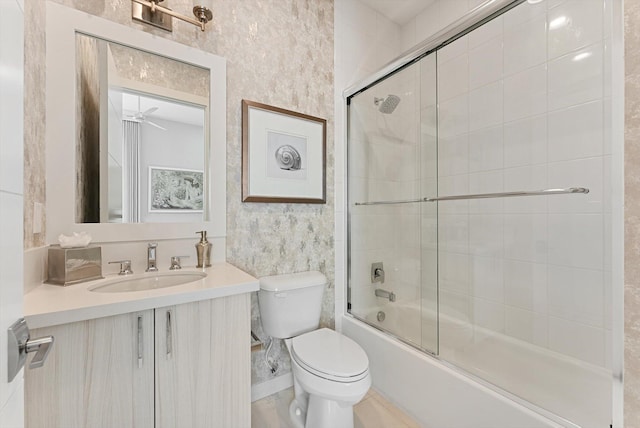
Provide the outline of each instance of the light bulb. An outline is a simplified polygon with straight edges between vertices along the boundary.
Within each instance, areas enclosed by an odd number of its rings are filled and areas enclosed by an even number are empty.
[[[202,23],[206,23],[212,20],[213,16],[212,12],[213,4],[213,0],[194,0],[193,12],[197,19]],[[202,27],[203,32],[205,27]]]
[[[213,10],[213,0],[194,0],[193,2],[193,6],[199,6],[204,7],[210,10]]]

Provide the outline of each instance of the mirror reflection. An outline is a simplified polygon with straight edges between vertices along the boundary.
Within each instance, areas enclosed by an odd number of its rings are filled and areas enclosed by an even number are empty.
[[[76,34],[77,125],[76,162],[76,223],[106,223],[193,222],[204,221],[207,208],[207,181],[209,70],[82,34]]]

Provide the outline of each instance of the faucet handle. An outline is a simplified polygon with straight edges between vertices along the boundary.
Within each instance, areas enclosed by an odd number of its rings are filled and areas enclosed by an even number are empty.
[[[120,271],[117,275],[126,275],[133,274],[133,272],[131,268],[131,260],[121,260],[117,261],[111,261],[107,263],[112,264],[120,263]]]
[[[189,256],[172,256],[171,259],[171,264],[169,270],[177,270],[182,269],[181,263],[181,259],[185,258],[189,258]]]

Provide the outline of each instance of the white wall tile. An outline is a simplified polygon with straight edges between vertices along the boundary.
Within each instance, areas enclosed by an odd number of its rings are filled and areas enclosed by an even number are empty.
[[[504,124],[504,167],[512,167],[545,163],[547,160],[547,119],[545,114],[540,116],[527,118]]]
[[[488,41],[497,37],[502,37],[503,31],[503,18],[504,17],[500,16],[484,24],[470,33],[468,34],[469,42],[469,49],[472,50]]]
[[[438,180],[438,196],[446,196],[463,195],[469,193],[469,180],[467,174],[460,174],[462,175],[446,176],[440,177]],[[454,200],[450,201],[444,201],[438,202],[438,210],[439,214],[466,214],[469,210],[469,200]]]
[[[443,64],[456,57],[463,54],[468,54],[469,41],[468,40],[468,35],[465,35],[444,47],[436,52],[438,64]]]
[[[438,257],[439,277],[439,287],[443,290],[460,293],[469,293],[469,254],[455,253],[441,251]]]
[[[543,1],[534,4],[524,3],[512,9],[503,15],[505,33],[534,19],[542,16],[545,17],[547,10],[547,1]],[[546,49],[546,40],[543,44]]]
[[[505,309],[506,334],[511,336],[539,346],[546,347],[548,343],[548,332],[547,317],[533,312],[508,306]]]
[[[473,309],[473,319],[476,326],[496,332],[504,332],[504,326],[505,306],[501,304],[477,298],[472,299]],[[478,330],[476,330],[476,341],[480,336],[478,334]],[[484,332],[480,332],[481,336]]]
[[[549,230],[548,240],[549,244],[548,255],[550,264],[589,269],[603,270],[604,243],[603,238],[603,214],[548,214]]]
[[[521,119],[542,114],[546,112],[547,94],[547,80],[546,65],[544,64],[520,72],[505,78],[504,81],[504,118],[505,122]]]
[[[595,44],[548,62],[548,110],[554,110],[564,108],[601,98],[603,94],[603,44]]]
[[[420,60],[420,107],[423,109],[430,107],[436,106],[438,102],[437,94],[438,86],[436,60],[436,55],[431,55]]]
[[[549,163],[548,168],[548,185],[553,188],[585,187],[589,189],[589,194],[579,194],[561,195],[548,198],[549,212],[580,213],[599,213],[603,211],[603,162],[601,157],[590,158],[559,162]]]
[[[547,181],[547,164],[539,164],[541,165],[526,166],[504,170],[504,191],[527,191],[539,190],[548,188]],[[504,209],[505,213],[546,213],[548,208],[548,196],[531,196],[529,197],[516,197],[504,199]]]
[[[496,170],[503,168],[503,131],[502,126],[497,126],[476,131],[469,134],[469,172],[476,172]]]
[[[468,92],[469,78],[469,56],[465,53],[439,65],[438,70],[438,101],[442,102]]]
[[[499,169],[491,171],[469,174],[469,190],[470,194],[498,193],[503,191],[503,171]],[[487,199],[477,199],[469,200],[469,213],[478,213],[485,214],[490,213],[499,214],[503,212],[504,198],[489,198]]]
[[[440,138],[438,146],[438,175],[443,176],[448,176],[467,173],[469,170],[469,137],[467,133],[448,138]]]
[[[469,294],[465,293],[458,293],[442,290],[439,294],[440,303],[439,308],[440,313],[449,318],[466,323],[470,321],[471,317],[471,303]],[[448,347],[451,343],[451,337],[441,336],[440,339],[440,346]]]
[[[505,32],[504,41],[504,75],[510,75],[522,71],[533,66],[539,65],[545,62],[547,57],[546,53],[546,19],[544,14],[536,17],[528,21],[520,23],[515,27]]]
[[[547,218],[546,214],[509,214],[504,216],[504,245],[505,257],[510,259],[538,263],[547,263],[548,239]]]
[[[547,314],[548,299],[547,294],[547,265],[506,259],[504,263],[504,274],[505,300],[506,304],[542,314]]]
[[[468,233],[469,239],[469,248],[470,254],[481,256],[496,257],[503,257],[503,215],[481,214],[476,215],[469,215],[469,229]]]
[[[438,117],[438,132],[439,138],[448,138],[467,133],[469,129],[469,97],[466,93],[462,95],[439,104]]]
[[[604,124],[603,123],[603,103],[601,99],[588,103],[549,113],[548,120],[548,130],[549,136],[548,145],[549,149],[548,154],[549,162],[584,158],[603,155]]]
[[[473,296],[500,303],[504,302],[503,264],[504,262],[502,258],[498,258],[477,256],[470,256],[469,271],[470,289]]]
[[[468,215],[449,214],[439,216],[438,232],[439,240],[439,249],[442,251],[462,253],[468,253],[469,249],[469,219]]]
[[[469,55],[469,89],[472,90],[501,79],[503,75],[503,40],[501,34],[470,50]]]
[[[603,271],[573,268],[561,266],[550,265],[548,269],[548,280],[549,314],[561,318],[596,327],[604,327],[604,284]]]
[[[371,155],[371,144],[367,141],[360,140],[352,138],[349,147],[349,173],[351,177],[355,177],[368,178],[370,173]]]
[[[492,83],[470,92],[469,97],[469,130],[472,131],[487,127],[496,126],[503,122],[503,84],[501,80],[497,82]]]
[[[591,44],[601,41],[603,37],[603,21],[602,12],[603,4],[601,0],[568,0],[553,8],[548,11],[548,46],[549,58],[554,58]]]

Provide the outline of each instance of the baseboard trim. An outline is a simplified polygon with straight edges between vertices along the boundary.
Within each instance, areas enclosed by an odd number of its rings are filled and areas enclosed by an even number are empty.
[[[252,385],[251,390],[251,401],[253,402],[286,389],[293,385],[293,377],[291,371],[289,373],[279,376],[264,382]]]

